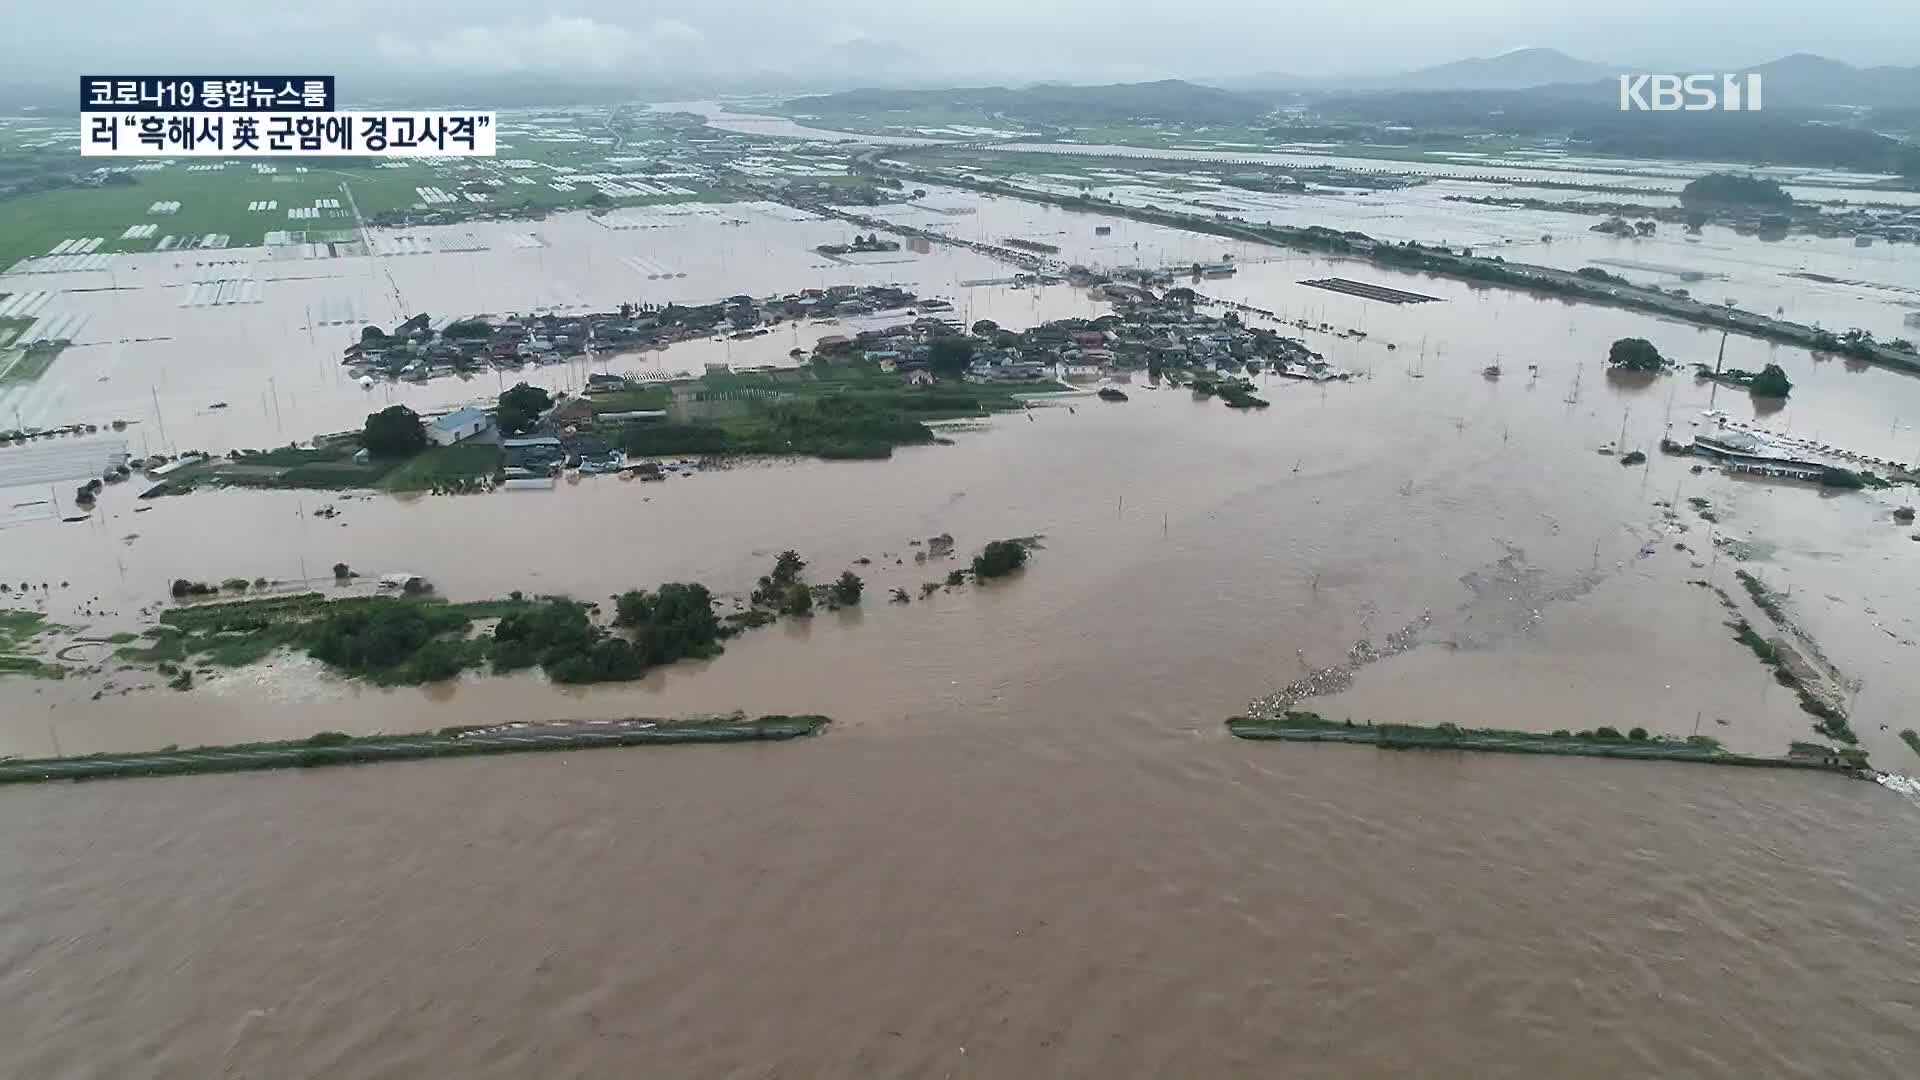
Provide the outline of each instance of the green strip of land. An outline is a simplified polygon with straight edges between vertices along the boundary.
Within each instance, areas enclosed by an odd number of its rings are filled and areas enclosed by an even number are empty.
[[[831,722],[819,715],[770,715],[752,719],[740,717],[680,721],[631,719],[614,721],[513,725],[489,728],[449,728],[436,733],[361,736],[327,732],[303,740],[77,757],[0,761],[0,784],[318,767],[383,761],[645,745],[779,741],[817,734]]]
[[[1868,767],[1864,752],[1838,749],[1795,742],[1788,757],[1760,757],[1729,752],[1708,736],[1695,736],[1684,739],[1649,735],[1638,727],[1625,736],[1605,726],[1595,731],[1542,733],[1497,729],[1464,729],[1451,724],[1431,726],[1387,724],[1363,725],[1328,720],[1312,712],[1290,711],[1275,719],[1236,717],[1226,721],[1231,734],[1242,739],[1308,742],[1331,742],[1375,746],[1385,749],[1430,749],[1676,761],[1752,767],[1823,770],[1853,774]]]

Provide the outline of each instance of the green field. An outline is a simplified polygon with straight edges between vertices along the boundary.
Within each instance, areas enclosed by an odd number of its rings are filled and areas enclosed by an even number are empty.
[[[215,460],[173,475],[165,486],[178,495],[205,486],[333,490],[374,489],[405,493],[447,490],[481,483],[499,471],[502,451],[498,444],[471,442],[447,447],[430,447],[408,458],[357,464],[352,458],[357,449],[349,444],[325,449],[282,448]]]
[[[40,148],[42,122],[0,121],[0,273],[24,257],[44,255],[65,238],[101,237],[100,252],[152,252],[163,238],[227,234],[229,247],[256,246],[271,231],[336,231],[354,229],[353,204],[369,222],[380,213],[425,208],[416,188],[433,186],[458,197],[463,184],[480,183],[493,186],[490,202],[440,204],[448,218],[513,208],[560,209],[589,207],[597,192],[587,184],[562,193],[548,185],[559,175],[548,169],[508,169],[500,161],[525,159],[583,171],[632,171],[633,164],[607,164],[608,157],[655,158],[675,147],[675,126],[627,119],[619,131],[625,141],[617,152],[604,117],[559,113],[543,124],[539,115],[505,115],[498,158],[455,161],[405,161],[391,168],[367,159],[178,159],[155,171],[122,171],[107,185],[31,190],[36,184],[86,175],[100,162],[81,159],[72,143]],[[690,196],[625,197],[613,201],[616,206],[728,198],[708,185],[680,177],[668,182],[696,193]],[[314,219],[289,219],[289,209],[313,206],[321,198],[341,202]],[[122,240],[121,235],[131,225],[155,224],[152,238]],[[181,208],[171,216],[148,213],[156,202],[179,202]],[[253,211],[250,203],[276,201],[274,211]],[[536,181],[530,185],[508,182],[518,174]],[[268,174],[256,170],[255,161],[275,169]],[[119,168],[151,163],[127,159]],[[351,186],[351,203],[343,191],[342,184]]]
[[[48,663],[22,650],[42,633],[53,628],[46,625],[44,615],[37,612],[0,608],[0,676],[15,674],[49,678],[59,678],[65,675],[65,669],[56,664]]]

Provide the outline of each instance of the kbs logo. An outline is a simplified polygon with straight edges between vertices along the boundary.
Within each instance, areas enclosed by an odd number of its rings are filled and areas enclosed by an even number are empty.
[[[1762,77],[1757,72],[1744,75],[1729,74],[1718,76],[1718,90],[1715,86],[1716,75],[1619,75],[1619,107],[1621,111],[1759,111],[1762,106]]]

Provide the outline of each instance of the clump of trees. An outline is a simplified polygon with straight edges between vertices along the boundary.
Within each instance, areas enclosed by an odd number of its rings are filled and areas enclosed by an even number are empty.
[[[450,640],[443,636],[465,630],[469,620],[465,615],[436,605],[392,600],[335,611],[311,629],[308,646],[310,654],[337,669],[383,682],[437,681],[452,677],[472,661],[467,642]]]
[[[1776,364],[1768,363],[1759,374],[1751,377],[1747,382],[1747,389],[1756,396],[1784,398],[1790,394],[1793,385],[1782,368]]]
[[[1611,367],[1620,370],[1639,372],[1662,372],[1668,367],[1669,363],[1649,341],[1641,338],[1623,338],[1615,341],[1610,348],[1608,362]]]
[[[595,625],[589,617],[587,605],[559,597],[503,617],[491,637],[491,658],[495,671],[510,671],[540,665],[555,682],[580,684],[638,679],[652,667],[686,658],[708,657],[719,652],[722,628],[712,609],[711,593],[701,584],[669,583],[654,591],[632,590],[615,597],[614,633]]]
[[[547,390],[522,382],[502,393],[498,400],[496,418],[501,431],[506,434],[518,434],[532,428],[539,416],[552,407],[552,399]]]
[[[975,579],[990,579],[1004,576],[1024,566],[1028,554],[1027,545],[1021,540],[1002,540],[989,543],[973,561],[972,570]]]
[[[360,444],[374,456],[388,458],[407,457],[424,450],[428,444],[426,430],[419,415],[405,405],[394,405],[366,417]]]
[[[1715,173],[1692,180],[1681,190],[1682,205],[1691,206],[1716,203],[1772,206],[1782,208],[1791,207],[1794,202],[1793,196],[1776,181],[1755,176],[1730,173]]]
[[[1737,369],[1730,369],[1717,373],[1704,364],[1696,365],[1697,377],[1744,388],[1757,397],[1786,398],[1791,394],[1792,383],[1780,365],[1769,363],[1758,373]]]
[[[804,616],[812,614],[813,598],[810,590],[800,576],[807,563],[794,550],[786,550],[779,555],[771,572],[760,578],[751,596],[754,607],[770,609],[781,615]]]
[[[935,338],[930,342],[928,364],[934,372],[951,377],[957,377],[965,373],[972,362],[976,347],[973,338],[960,335],[946,335]]]

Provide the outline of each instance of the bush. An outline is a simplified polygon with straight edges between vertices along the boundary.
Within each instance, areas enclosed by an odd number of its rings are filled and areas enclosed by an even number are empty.
[[[1649,737],[1647,730],[1643,727],[1636,726],[1630,729],[1627,736],[1629,740],[1636,741],[1646,741]]]
[[[354,575],[349,565],[343,562],[335,563],[332,569],[335,580],[341,580],[349,579]]]
[[[1593,738],[1604,740],[1619,740],[1623,737],[1616,729],[1609,726],[1603,726],[1596,729],[1593,733]]]

